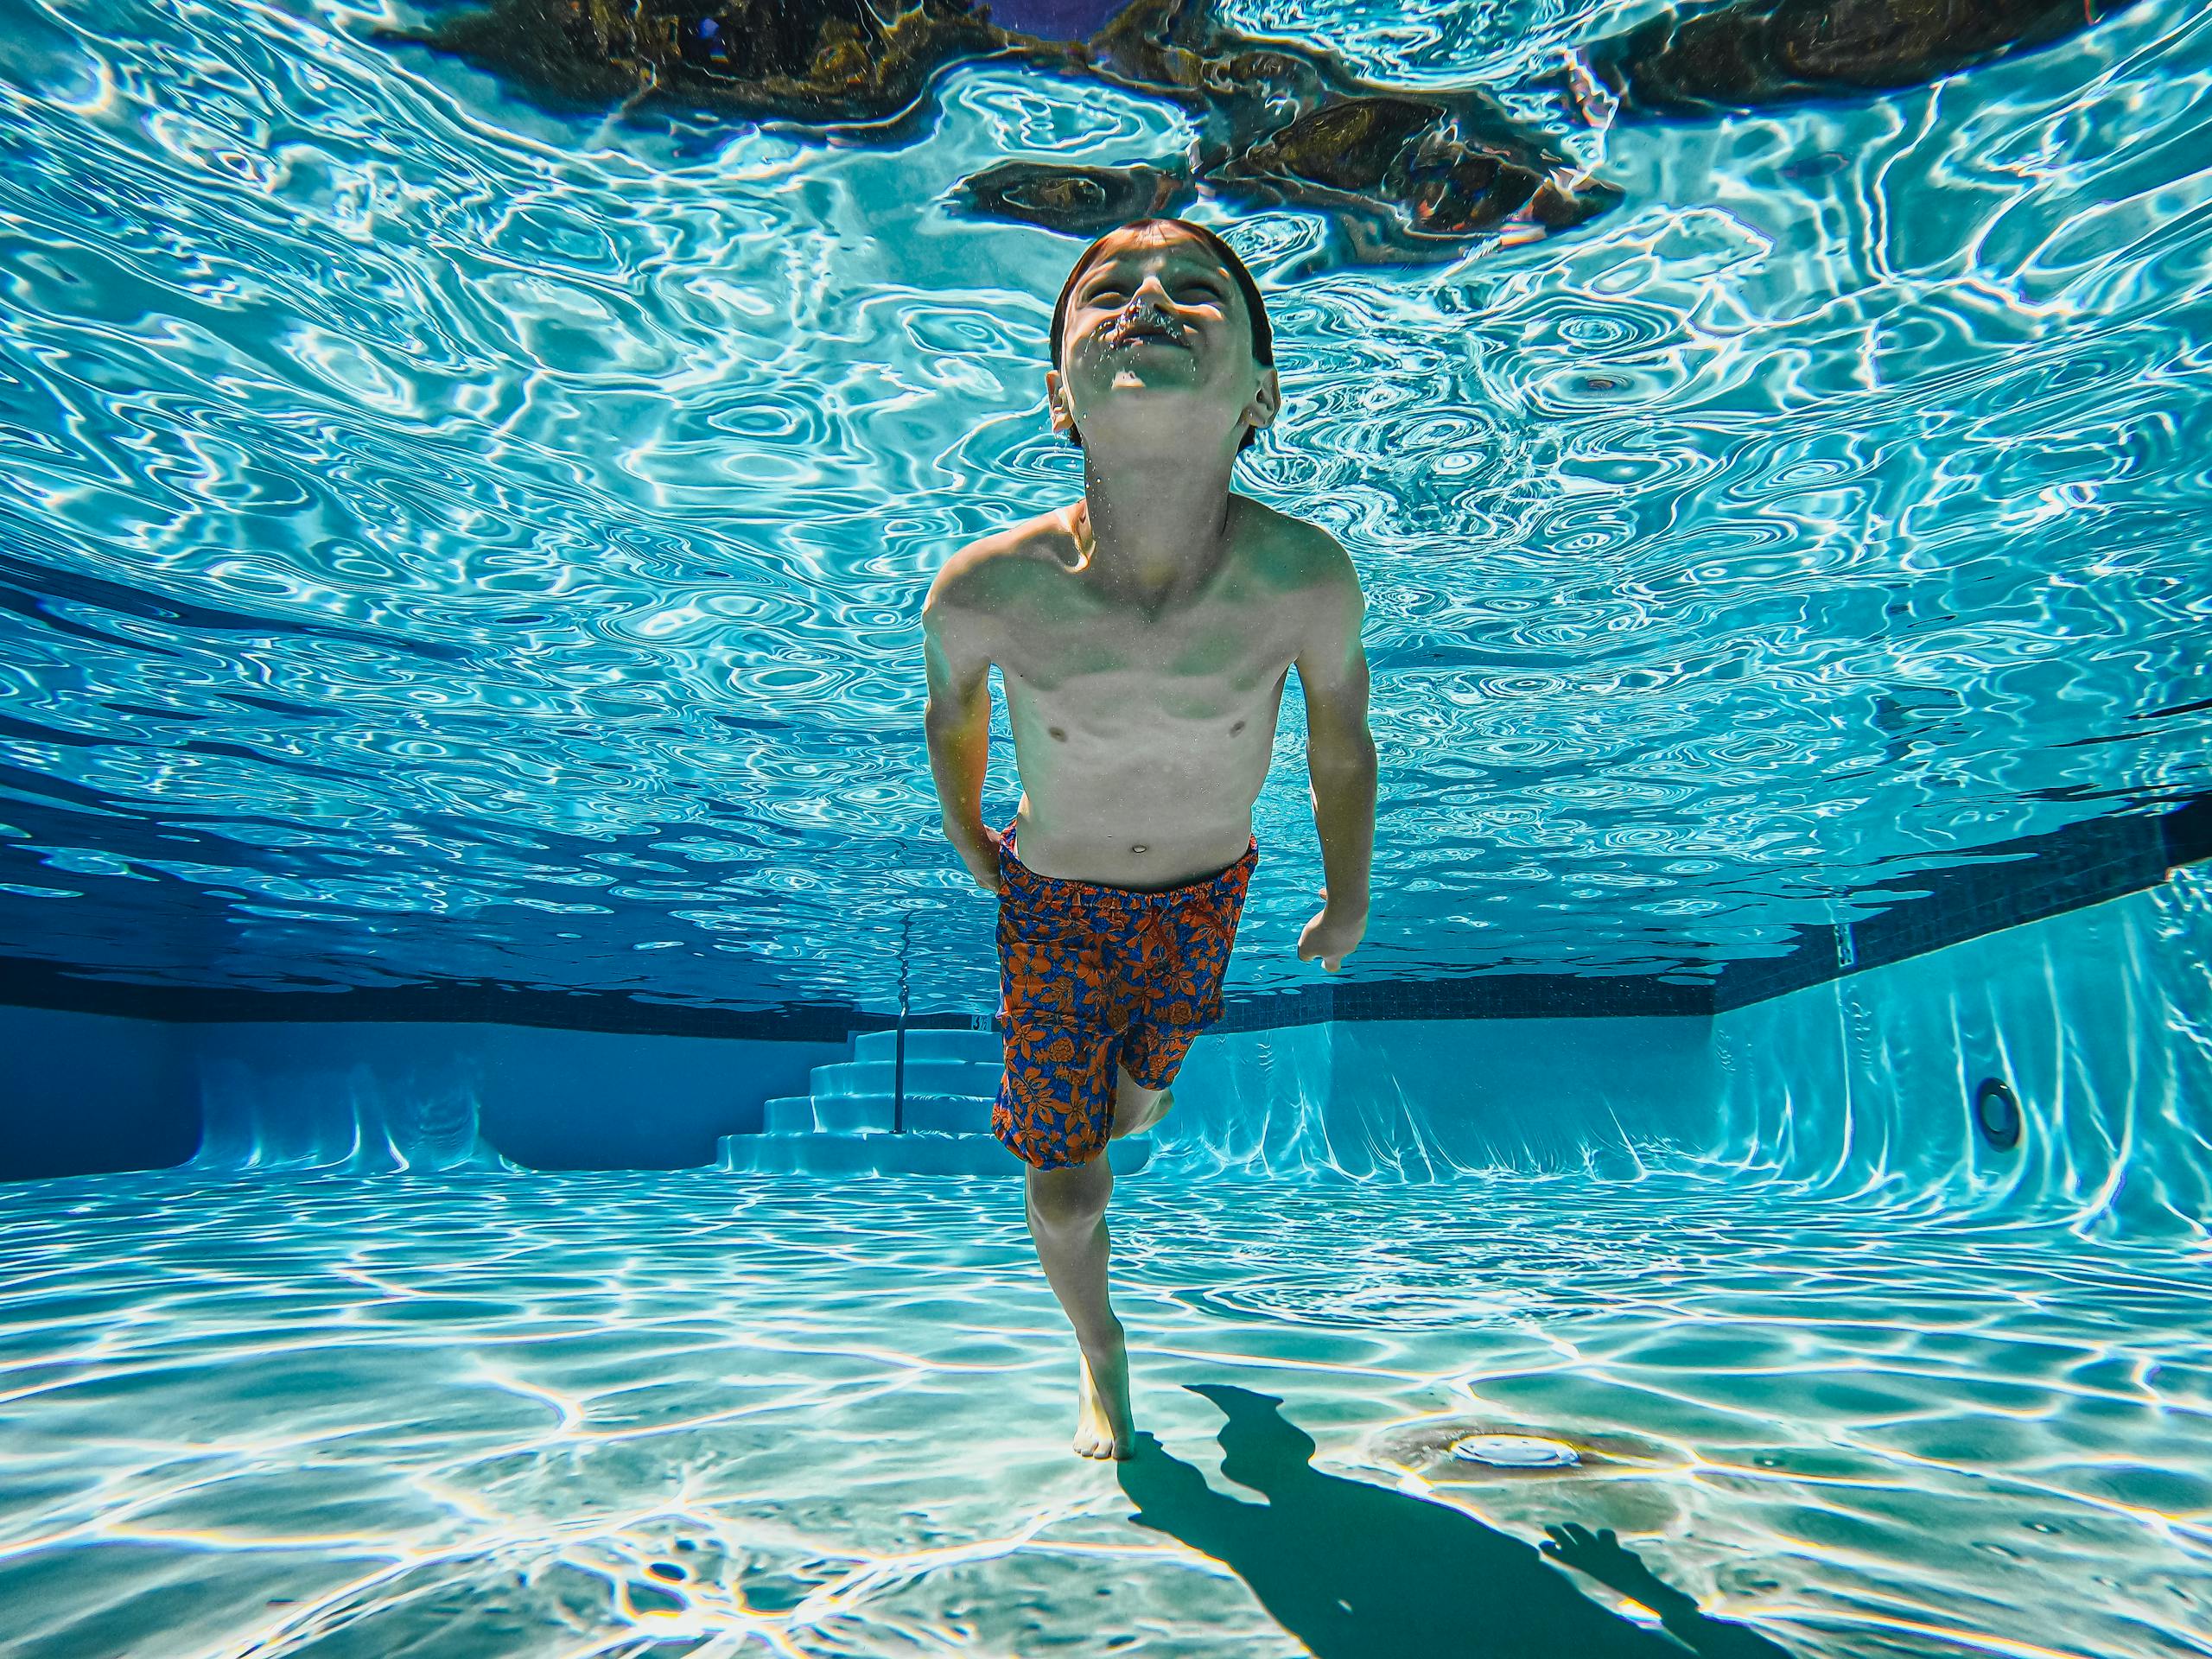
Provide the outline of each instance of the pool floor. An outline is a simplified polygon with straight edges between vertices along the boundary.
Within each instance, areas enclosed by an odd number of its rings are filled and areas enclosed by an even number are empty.
[[[1686,1652],[1621,1590],[1668,1585],[1703,1606],[1696,1651],[1748,1655],[2212,1655],[2212,1328],[2202,1247],[2093,1244],[2052,1225],[1995,1226],[1675,1175],[1626,1184],[1503,1178],[1386,1189],[1125,1179],[1115,1200],[1117,1303],[1130,1332],[1144,1454],[1117,1469],[1071,1456],[1075,1352],[1020,1230],[1018,1183],[920,1179],[817,1185],[692,1172],[594,1175],[102,1177],[0,1192],[0,1656],[1204,1656],[1478,1654],[1503,1659]],[[1452,1451],[1478,1433],[1557,1440],[1580,1460],[1549,1469],[1493,1469]],[[1600,1581],[1532,1548],[1566,1522],[1618,1531]]]

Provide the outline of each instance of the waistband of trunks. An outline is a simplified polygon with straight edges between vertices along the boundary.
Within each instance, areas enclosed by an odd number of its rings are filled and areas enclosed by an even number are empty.
[[[1060,897],[1096,908],[1168,909],[1198,894],[1218,896],[1232,892],[1248,882],[1257,859],[1256,836],[1251,838],[1243,856],[1217,874],[1197,881],[1162,890],[1138,890],[1042,874],[1020,863],[1016,851],[1014,829],[1010,823],[1001,835],[1000,861],[1010,888],[1037,898]]]

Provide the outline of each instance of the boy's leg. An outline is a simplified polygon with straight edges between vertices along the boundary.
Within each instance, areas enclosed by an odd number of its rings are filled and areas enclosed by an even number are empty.
[[[1139,1081],[1123,1064],[1117,1067],[1117,1088],[1111,1138],[1116,1139],[1146,1131],[1155,1126],[1173,1107],[1172,1087],[1149,1088]]]
[[[1166,912],[1144,931],[1143,961],[1137,977],[1146,990],[1143,1004],[1123,1033],[1118,1059],[1113,1139],[1143,1132],[1159,1124],[1173,1105],[1172,1085],[1196,1036],[1221,1018],[1220,988],[1230,960],[1250,875],[1258,857],[1255,842],[1242,859],[1211,880],[1177,892]]]
[[[1135,1440],[1123,1329],[1110,1306],[1106,1280],[1109,1238],[1104,1216],[1113,1182],[1108,1159],[1103,1151],[1085,1164],[1050,1170],[1026,1168],[1027,1220],[1039,1257],[1055,1296],[1074,1327],[1081,1351],[1081,1407],[1073,1448],[1086,1458],[1120,1459],[1129,1457]]]
[[[1025,871],[1014,854],[1010,833],[1000,849],[1006,879],[997,930],[1001,970],[1001,1017],[1005,1034],[1004,1070],[992,1130],[1025,1164],[1025,1211],[1041,1266],[1079,1341],[1081,1408],[1074,1449],[1089,1458],[1127,1458],[1135,1442],[1122,1329],[1108,1300],[1106,1211],[1113,1182],[1105,1147],[1113,1128],[1118,1035],[1109,1006],[1114,976],[1109,957],[1127,930],[1117,906],[1083,884],[1038,880]]]

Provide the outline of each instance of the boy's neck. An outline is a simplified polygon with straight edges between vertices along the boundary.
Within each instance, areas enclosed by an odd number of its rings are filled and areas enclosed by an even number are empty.
[[[1084,500],[1088,535],[1079,530],[1096,573],[1114,583],[1158,597],[1210,573],[1224,553],[1231,509],[1231,455],[1217,466],[1180,461],[1172,464],[1103,465],[1086,453]]]

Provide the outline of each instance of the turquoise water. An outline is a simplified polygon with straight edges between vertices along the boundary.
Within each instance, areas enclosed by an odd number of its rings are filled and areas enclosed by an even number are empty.
[[[1343,1023],[1203,1038],[1147,1163],[1111,1211],[1147,1456],[1117,1471],[1069,1455],[1075,1354],[1024,1236],[1014,1177],[810,1182],[708,1169],[575,1174],[528,1162],[746,1128],[771,1045],[449,1026],[141,1023],[7,1008],[14,1086],[88,1121],[200,1124],[188,1166],[0,1187],[0,1659],[1043,1656],[1659,1655],[1653,1578],[1703,1609],[1702,1651],[1764,1659],[2160,1659],[2212,1656],[2212,890],[2200,868],[2132,897],[1707,1018]],[[993,993],[988,910],[939,843],[920,746],[919,597],[959,541],[1069,498],[1077,474],[1041,416],[1046,319],[1074,243],[953,211],[957,181],[1008,154],[1114,163],[1173,153],[1191,133],[1162,103],[987,64],[952,71],[899,130],[867,143],[652,111],[551,111],[454,60],[374,37],[422,16],[393,4],[0,4],[0,955],[130,982],[295,990],[486,979],[741,1009],[827,1000],[982,1010]],[[2051,50],[1885,97],[1703,122],[1579,126],[1554,85],[1560,52],[1643,16],[1636,6],[1270,4],[1233,17],[1333,48],[1377,80],[1487,85],[1624,194],[1574,232],[1418,267],[1344,264],[1315,216],[1201,202],[1270,291],[1289,410],[1243,466],[1244,488],[1338,532],[1366,582],[1382,779],[1375,923],[1354,976],[1660,973],[1690,979],[1875,909],[1993,844],[2205,791],[2212,12],[2151,0]],[[1257,817],[1264,847],[1233,983],[1283,986],[1317,879],[1294,698]],[[1992,1076],[2018,1090],[2019,1147],[1987,1145],[1964,1105]],[[1615,1529],[1634,1557],[1555,1564],[1535,1546],[1566,1523]],[[1498,1436],[1573,1461],[1500,1469],[1457,1450]],[[72,1083],[142,1079],[137,1118]]]
[[[1505,1179],[1361,1192],[1130,1183],[1116,1198],[1117,1301],[1129,1326],[1141,1422],[1168,1453],[1115,1472],[1070,1455],[1075,1357],[1004,1182],[884,1182],[810,1187],[702,1173],[557,1177],[113,1177],[0,1194],[7,1462],[0,1553],[8,1659],[208,1656],[749,1656],[1480,1654],[1490,1659],[1675,1653],[1618,1595],[1536,1554],[1547,1524],[1614,1528],[1661,1580],[1796,1659],[2171,1659],[2209,1652],[2212,1482],[2202,1452],[2212,1389],[2201,1252],[2141,1245],[2085,1253],[2057,1229],[1988,1226],[1878,1204],[1842,1205],[1657,1176],[1593,1196],[1586,1182]],[[1465,1462],[1451,1447],[1483,1433],[1573,1445],[1576,1465],[1514,1471]],[[1246,1462],[1224,1469],[1224,1406],[1193,1385],[1271,1397],[1312,1450],[1240,1395]]]
[[[1013,1160],[995,1178],[809,1180],[697,1170],[565,1173],[517,1166],[517,1123],[575,1106],[550,1079],[588,1072],[601,1116],[651,1115],[695,1061],[663,1037],[448,1029],[232,1026],[168,1039],[205,1044],[206,1140],[188,1168],[0,1185],[0,1648],[4,1659],[244,1659],[246,1655],[890,1659],[950,1655],[1548,1658],[1666,1653],[1626,1572],[1565,1571],[1536,1552],[1548,1527],[1610,1528],[1656,1580],[1700,1604],[1710,1652],[1748,1659],[2180,1659],[2212,1654],[2212,884],[2199,868],[2166,887],[1706,1020],[1366,1022],[1202,1038],[1145,1172],[1116,1183],[1114,1282],[1149,1446],[1119,1471],[1070,1455],[1075,1349],[1030,1252]],[[2026,1122],[2009,1153],[1976,1135],[1961,1090],[1993,1070],[2012,1079]],[[1479,1436],[1572,1449],[1574,1463],[1514,1470],[1470,1461],[1454,1449]]]
[[[875,146],[662,114],[552,113],[451,59],[370,38],[415,14],[317,4],[70,6],[0,6],[0,406],[8,479],[0,659],[0,926],[12,953],[162,982],[297,986],[488,978],[741,1007],[841,997],[961,1007],[989,1001],[988,919],[939,842],[920,747],[917,613],[928,576],[960,540],[1068,498],[1076,460],[1043,421],[1044,324],[1073,242],[951,211],[955,182],[1006,154],[1121,162],[1175,150],[1185,118],[1155,100],[985,65],[954,70],[895,143]],[[1244,467],[1245,487],[1341,535],[1366,581],[1383,774],[1376,916],[1357,975],[1685,970],[1787,947],[1793,927],[1862,913],[1980,846],[2202,791],[2208,497],[2206,114],[2212,24],[2195,6],[2145,3],[2056,48],[1886,98],[1699,123],[1579,128],[1549,85],[1559,52],[1634,15],[1576,6],[1231,8],[1235,20],[1332,46],[1378,79],[1481,81],[1626,192],[1620,207],[1570,233],[1427,267],[1317,266],[1320,220],[1205,204],[1271,290],[1289,410]],[[1294,709],[1258,815],[1265,850],[1235,982],[1285,984],[1317,875]]]

